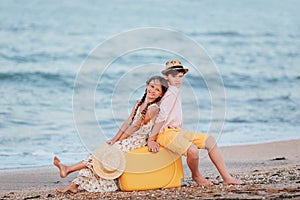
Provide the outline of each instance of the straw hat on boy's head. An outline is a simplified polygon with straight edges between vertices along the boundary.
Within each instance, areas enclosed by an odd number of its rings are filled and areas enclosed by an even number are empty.
[[[100,177],[104,179],[108,179],[108,180],[117,178],[122,174],[125,169],[125,156],[123,152],[119,149],[113,146],[106,144],[104,145],[99,147],[93,154],[93,162],[92,160],[93,165],[93,169],[96,174]]]
[[[168,73],[168,72],[172,71],[176,71],[183,72],[184,74],[188,72],[188,69],[183,67],[183,65],[182,65],[180,60],[176,59],[172,59],[166,62],[166,69],[162,71],[162,74],[167,75]]]

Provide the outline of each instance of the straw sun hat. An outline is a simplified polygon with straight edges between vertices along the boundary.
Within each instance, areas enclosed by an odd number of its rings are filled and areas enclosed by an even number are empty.
[[[182,71],[184,74],[188,72],[188,69],[183,67],[183,65],[182,65],[180,60],[176,59],[173,59],[166,62],[166,69],[162,71],[162,74],[166,75],[167,73],[168,72],[172,70],[178,71]]]
[[[92,160],[93,165],[93,169],[96,174],[100,177],[108,180],[117,178],[122,174],[125,169],[125,165],[126,161],[125,160],[125,156],[123,152],[117,148],[113,146],[106,144],[101,146],[93,153],[93,162]]]

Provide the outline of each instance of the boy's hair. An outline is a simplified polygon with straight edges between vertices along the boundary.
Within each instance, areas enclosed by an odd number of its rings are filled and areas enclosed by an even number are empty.
[[[179,73],[182,72],[184,75],[185,73],[185,71],[180,69],[178,70],[169,70],[169,71],[165,73],[165,77],[166,76],[170,75],[175,76]]]

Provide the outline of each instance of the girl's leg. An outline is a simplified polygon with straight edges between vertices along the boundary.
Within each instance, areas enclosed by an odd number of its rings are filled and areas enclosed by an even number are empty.
[[[199,185],[204,186],[211,186],[214,184],[209,181],[205,179],[206,178],[202,176],[198,168],[199,162],[199,151],[197,147],[193,144],[189,147],[189,148],[187,152],[187,164],[189,167],[191,171],[193,180]]]
[[[76,171],[86,168],[87,168],[86,165],[82,162],[84,161],[82,161],[70,166],[68,166],[61,164],[60,160],[55,155],[53,164],[57,167],[58,167],[60,171],[60,175],[63,179],[64,178],[69,174]]]
[[[207,149],[209,156],[211,160],[218,170],[224,181],[224,185],[233,184],[243,184],[243,182],[239,180],[238,180],[230,175],[224,162],[219,149],[217,146],[215,139],[211,136],[209,136],[206,141],[205,146],[206,150]]]
[[[72,182],[72,183],[67,186],[63,188],[57,188],[56,191],[61,193],[65,193],[65,192],[69,191],[73,193],[77,193],[78,191],[78,185],[76,185],[76,184]]]

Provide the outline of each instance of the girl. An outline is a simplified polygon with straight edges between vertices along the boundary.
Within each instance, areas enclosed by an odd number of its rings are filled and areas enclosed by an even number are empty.
[[[123,124],[115,136],[111,140],[107,141],[108,144],[113,145],[118,148],[123,152],[126,152],[146,145],[148,136],[151,132],[155,119],[159,111],[158,103],[168,89],[168,83],[162,76],[153,76],[145,83],[147,84],[145,92],[141,100],[137,101],[129,117]],[[118,189],[116,182],[117,179],[113,180],[107,180],[100,177],[93,172],[92,160],[92,156],[89,156],[88,158],[76,164],[68,166],[61,164],[60,160],[56,157],[54,157],[54,165],[59,169],[61,178],[65,178],[70,173],[80,170],[77,178],[74,179],[71,184],[63,188],[58,188],[57,191],[63,193],[69,191],[76,193],[79,187],[90,192],[105,192],[114,191]]]

